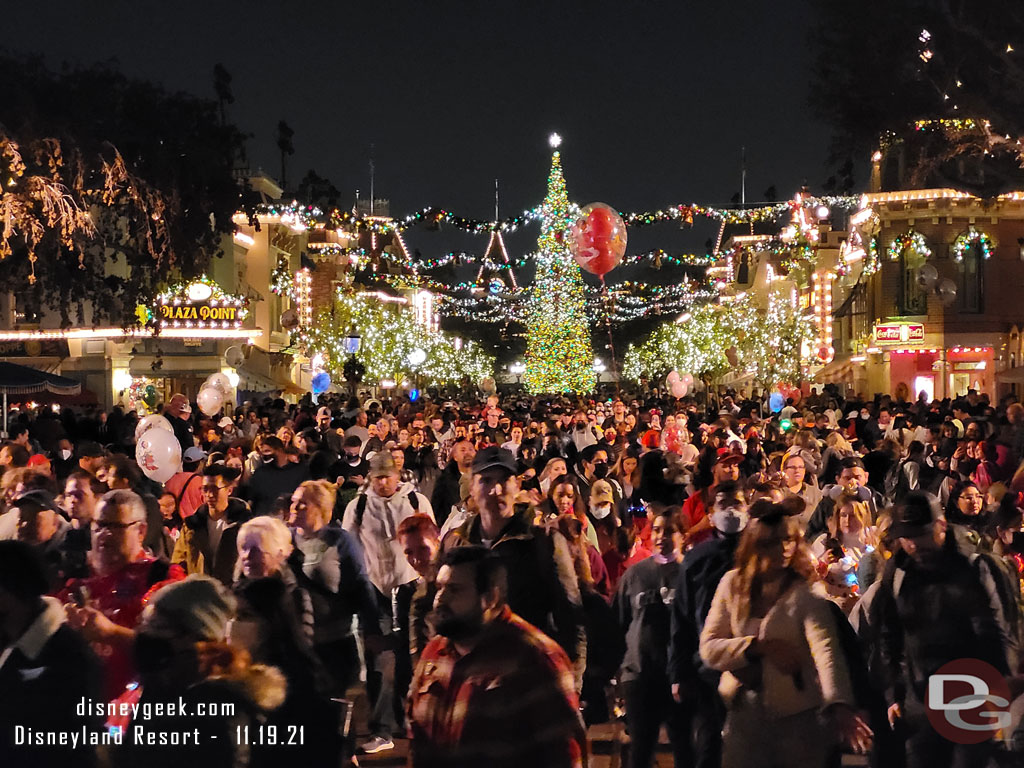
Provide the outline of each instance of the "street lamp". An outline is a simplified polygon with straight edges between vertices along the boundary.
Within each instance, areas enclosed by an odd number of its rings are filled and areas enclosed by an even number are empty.
[[[414,389],[410,393],[410,399],[413,403],[418,399],[420,387],[419,376],[419,368],[425,361],[427,356],[425,351],[417,347],[410,351],[407,359],[413,370],[415,381]]]
[[[593,369],[596,375],[598,385],[599,384],[601,375],[606,369],[604,362],[599,358],[595,358],[593,364]]]
[[[358,352],[361,345],[361,339],[353,324],[348,333],[343,339],[343,350],[346,355],[354,355]]]
[[[526,367],[521,361],[516,361],[509,366],[509,372],[515,376],[516,376],[518,386],[521,382],[521,376],[525,373]]]

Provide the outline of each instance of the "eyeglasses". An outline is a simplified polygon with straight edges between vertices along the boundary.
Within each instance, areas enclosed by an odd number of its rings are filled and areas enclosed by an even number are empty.
[[[137,520],[126,523],[115,521],[92,521],[92,530],[97,532],[102,530],[119,531],[123,531],[143,521]]]

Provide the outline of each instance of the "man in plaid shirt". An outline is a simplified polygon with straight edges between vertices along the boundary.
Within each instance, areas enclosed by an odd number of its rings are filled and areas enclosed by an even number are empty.
[[[431,618],[437,634],[423,652],[409,691],[408,714],[411,741],[409,765],[415,768],[466,768],[482,766],[489,768],[581,768],[586,764],[587,746],[584,725],[579,714],[572,667],[560,645],[510,611],[505,599],[506,570],[500,558],[482,546],[458,547],[445,554],[437,579],[437,594]]]

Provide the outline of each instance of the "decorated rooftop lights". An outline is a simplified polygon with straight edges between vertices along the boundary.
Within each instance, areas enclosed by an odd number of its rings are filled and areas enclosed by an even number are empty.
[[[580,269],[570,254],[566,240],[575,216],[568,199],[559,154],[557,150],[553,153],[547,195],[541,207],[542,223],[538,244],[536,277],[525,310],[527,338],[525,385],[531,393],[588,392],[594,390],[595,380],[589,322],[586,314],[584,285]]]

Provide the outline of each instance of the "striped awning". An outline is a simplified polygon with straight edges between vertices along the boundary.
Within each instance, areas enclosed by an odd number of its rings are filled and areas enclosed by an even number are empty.
[[[59,395],[78,395],[81,391],[81,384],[76,380],[39,370],[31,367],[0,361],[0,394],[13,395],[47,392]]]

